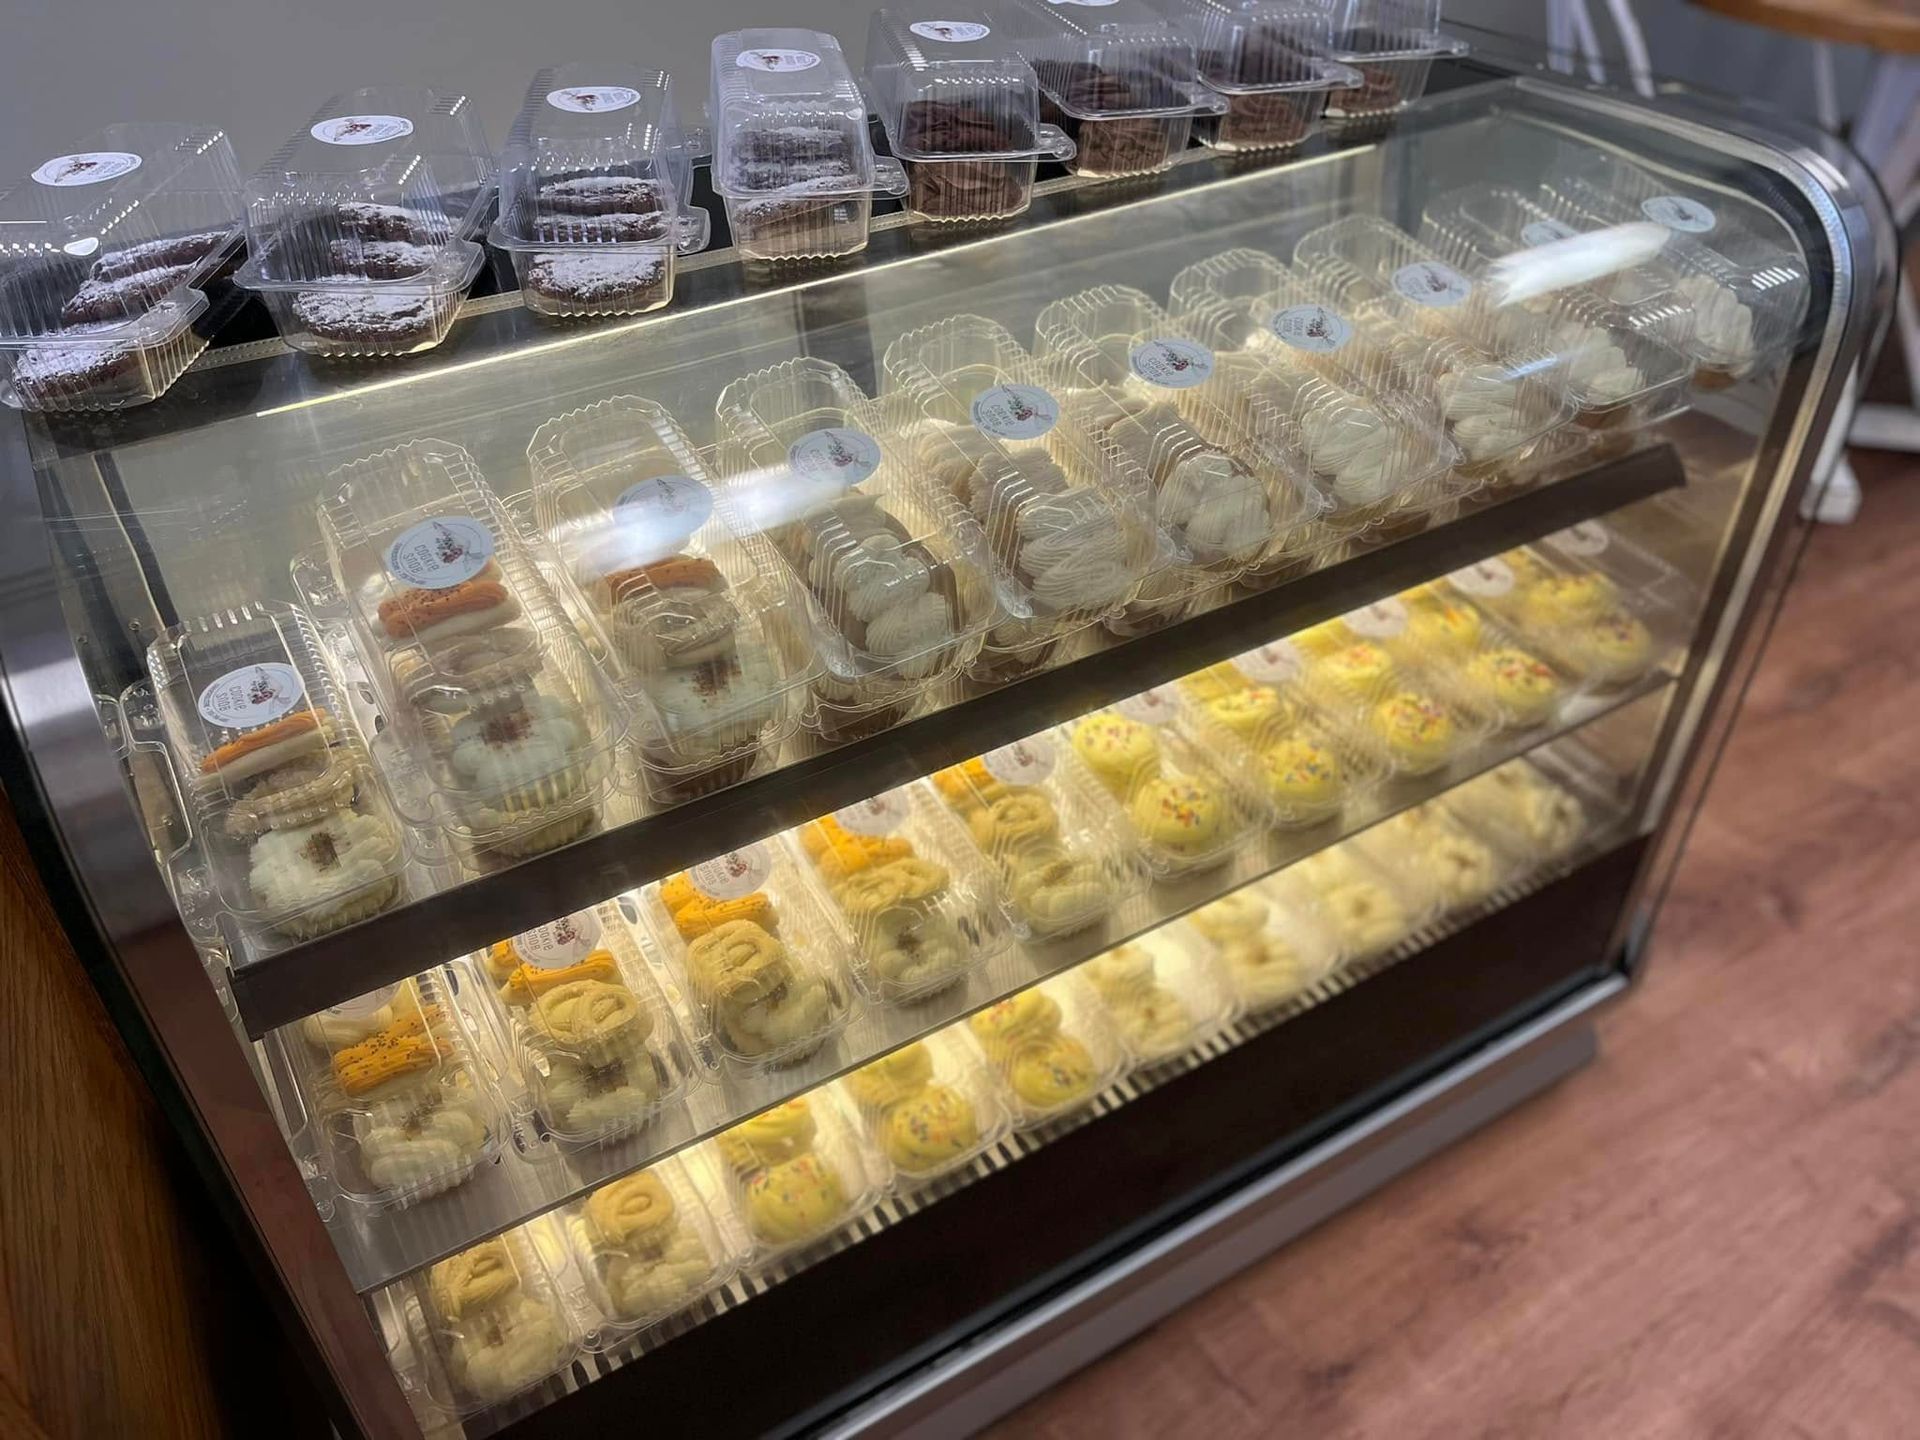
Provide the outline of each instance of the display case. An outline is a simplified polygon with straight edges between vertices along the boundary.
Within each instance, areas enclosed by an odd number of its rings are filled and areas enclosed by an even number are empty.
[[[809,32],[753,32],[719,46],[721,184],[684,149],[662,79],[622,82],[644,124],[560,113],[519,129],[499,186],[508,209],[578,178],[651,185],[658,215],[713,244],[527,232],[538,246],[653,244],[671,284],[556,327],[540,297],[509,288],[435,307],[431,349],[346,367],[284,318],[215,341],[144,407],[12,416],[4,433],[6,786],[72,936],[313,1362],[341,1431],[371,1435],[847,1432],[950,1434],[985,1420],[1591,1055],[1593,1010],[1629,989],[1678,848],[1800,542],[1799,500],[1890,281],[1890,231],[1873,187],[1839,148],[1676,94],[1655,102],[1464,60],[1420,6],[1338,6],[1299,125],[1231,143],[1280,69],[1281,7],[1137,5],[1117,18],[1014,1],[964,20],[877,19],[872,125],[841,57]],[[948,148],[1019,172],[993,226],[940,224],[926,145],[904,204],[879,195],[919,111],[1018,102],[1001,143]],[[456,257],[477,252],[496,170],[473,163],[385,201],[443,217],[431,240]],[[312,226],[279,203],[293,151],[253,187],[251,276],[317,283],[279,265]],[[777,148],[827,95],[848,181],[808,181]],[[1116,70],[1168,82],[1121,117],[1074,85]],[[533,103],[611,74],[543,71]],[[1047,158],[1054,123],[1079,146],[1069,168]]]

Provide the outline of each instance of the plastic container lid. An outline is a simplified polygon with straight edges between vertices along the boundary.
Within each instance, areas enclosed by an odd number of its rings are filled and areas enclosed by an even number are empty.
[[[936,0],[923,0],[914,8],[877,9],[869,26],[866,77],[868,89],[894,154],[908,160],[1021,158],[1044,156],[1062,160],[1073,154],[1074,144],[1055,126],[1040,122],[1038,79],[1007,31],[984,12],[962,6],[940,8]]]
[[[619,1178],[559,1212],[559,1224],[603,1327],[620,1336],[653,1325],[688,1307],[730,1279],[738,1268],[733,1254],[719,1234],[707,1204],[677,1156]]]
[[[1442,0],[1333,0],[1326,6],[1330,22],[1327,49],[1336,61],[1351,62],[1463,54],[1469,47],[1444,35],[1440,30]]]
[[[995,1073],[1012,1110],[1016,1130],[1033,1129],[1083,1107],[1122,1076],[1128,1065],[1128,1053],[1108,1023],[1103,1005],[1083,978],[1069,971],[990,1006],[943,1033],[966,1034]]]
[[[1230,96],[1329,89],[1360,84],[1361,76],[1325,58],[1330,28],[1327,8],[1307,0],[1156,0],[1160,9],[1181,26],[1194,45],[1199,79],[1211,89]]]
[[[758,1267],[840,1229],[859,1218],[882,1197],[887,1177],[884,1163],[864,1153],[830,1086],[788,1100],[723,1132],[712,1141],[712,1153],[722,1173],[730,1201],[744,1223],[753,1247],[748,1263]]]
[[[711,48],[714,143],[713,186],[724,198],[763,200],[774,196],[817,197],[860,194],[878,190],[903,193],[906,180],[896,161],[876,161],[867,130],[867,104],[835,38],[823,32],[793,28],[756,28],[720,34]]]
[[[1182,29],[1143,0],[1001,0],[996,20],[1034,70],[1041,88],[1060,111],[1077,120],[1149,116],[1175,116],[1224,112],[1226,101],[1200,87],[1192,43]]]
[[[920,1184],[958,1169],[1005,1138],[1011,1127],[1011,1117],[991,1075],[975,1049],[951,1029],[893,1051],[845,1076],[840,1083],[844,1106],[860,1118],[873,1145],[888,1159],[901,1183]]]

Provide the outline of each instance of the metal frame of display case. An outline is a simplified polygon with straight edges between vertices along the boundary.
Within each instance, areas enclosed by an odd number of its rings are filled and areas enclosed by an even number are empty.
[[[502,1417],[531,1435],[651,1406],[690,1403],[689,1373],[715,1374],[778,1341],[842,1285],[855,1286],[886,1319],[879,1352],[855,1346],[726,1405],[739,1427],[793,1423],[929,1435],[989,1418],[1261,1252],[1573,1068],[1592,1050],[1585,1019],[1638,967],[1641,938],[1798,549],[1792,513],[1851,365],[1891,290],[1883,205],[1845,153],[1807,141],[1796,151],[1716,114],[1705,129],[1676,102],[1659,112],[1607,94],[1522,79],[1513,83],[1577,121],[1588,113],[1723,149],[1770,173],[1829,251],[1833,281],[1823,333],[1784,381],[1805,403],[1779,409],[1754,461],[1772,483],[1750,486],[1688,661],[1636,819],[1659,813],[1661,822],[1375,978],[1363,995],[1336,998],[1212,1061],[985,1179],[966,1201],[932,1207],[678,1339],[671,1364],[621,1367],[589,1384],[560,1384],[547,1406]],[[160,616],[164,597],[123,593],[90,547],[138,552],[146,542],[118,504],[110,456],[96,468],[97,505],[41,485],[23,427],[0,428],[5,525],[0,530],[0,657],[8,716],[0,770],[64,924],[114,1014],[320,1370],[343,1427],[378,1436],[412,1433],[415,1423],[248,1059],[154,864],[151,837],[129,823],[126,782],[106,740],[79,644],[143,646],[108,614]],[[1673,455],[1657,448],[1182,623],[672,812],[676,828],[697,820],[704,855],[947,763],[1369,599],[1675,484]],[[234,998],[252,1034],[402,973],[397,942],[435,931],[437,952],[466,948],[696,859],[643,819],[523,867],[305,946],[235,977]],[[915,1250],[944,1256],[989,1244],[1002,1206],[1049,1206],[1024,1276],[993,1266],[916,1320],[885,1300]],[[176,406],[45,428],[38,442],[68,456],[190,413],[197,371]],[[530,344],[526,317],[504,296],[473,302],[470,344],[498,350]],[[227,412],[299,402],[313,386],[297,358],[282,356]],[[687,267],[691,305],[735,298],[748,284],[722,254]],[[1069,224],[1088,186],[1061,180],[1047,185],[1029,224]],[[1366,1014],[1389,987],[1418,1023],[1377,1047]],[[1274,1065],[1289,1066],[1297,1106],[1285,1115],[1249,1109]],[[1113,1204],[1068,1206],[1078,1171],[1119,1173]],[[890,264],[910,255],[904,229],[883,227],[866,263]],[[271,357],[271,343],[211,354],[202,370]],[[1329,1057],[1372,1048],[1365,1064],[1341,1069]],[[1570,937],[1541,960],[1541,927]],[[799,305],[832,304],[831,293],[803,287]],[[1114,1125],[1128,1134],[1120,1173],[1111,1146]],[[76,642],[70,613],[100,621]],[[80,576],[104,591],[62,595]],[[1194,1145],[1194,1115],[1214,1116]]]

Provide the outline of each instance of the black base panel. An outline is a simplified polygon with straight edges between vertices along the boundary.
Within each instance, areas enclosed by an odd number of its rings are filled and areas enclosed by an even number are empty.
[[[944,1350],[1015,1316],[1406,1090],[1615,968],[1606,947],[1647,844],[1633,839],[1357,986],[860,1243],[529,1417],[506,1432],[516,1439],[629,1433],[639,1420],[652,1432],[722,1437],[793,1433],[821,1423]]]

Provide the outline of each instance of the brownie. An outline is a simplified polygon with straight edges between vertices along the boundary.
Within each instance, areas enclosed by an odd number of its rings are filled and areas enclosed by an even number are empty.
[[[438,252],[433,248],[402,240],[378,240],[349,238],[331,241],[328,248],[330,263],[346,274],[381,280],[403,279],[422,274],[431,268]]]
[[[921,100],[906,105],[901,122],[901,148],[924,154],[1001,155],[1032,150],[1033,137],[1028,126],[1010,118],[993,115],[982,107],[964,102]]]
[[[1043,61],[1035,68],[1043,87],[1043,115],[1058,124],[1077,143],[1076,170],[1092,175],[1119,175],[1145,173],[1162,167],[1167,162],[1169,134],[1173,121],[1165,117],[1083,119],[1074,111],[1152,108],[1176,103],[1150,75],[1115,73],[1086,62]]]
[[[730,153],[736,170],[748,165],[764,165],[771,168],[850,172],[854,167],[854,146],[849,136],[842,130],[818,126],[796,126],[745,128],[738,133]]]
[[[387,293],[362,289],[342,289],[298,291],[292,303],[293,314],[312,334],[335,342],[390,346],[429,340],[441,311],[429,292]]]
[[[337,225],[345,234],[367,240],[429,244],[444,243],[448,238],[446,223],[438,217],[404,207],[364,202],[345,202],[334,207]]]
[[[1024,156],[1010,160],[972,158],[952,161],[902,161],[909,183],[909,207],[934,219],[999,218],[1017,213],[1028,201],[1034,161]],[[998,155],[1032,149],[1033,138],[1028,126],[966,103],[922,100],[908,104],[901,118],[901,150],[931,154]]]
[[[136,371],[139,358],[135,350],[126,344],[104,343],[97,345],[39,345],[21,351],[10,375],[13,390],[27,408],[50,408],[111,385]],[[116,325],[95,323],[76,325],[66,333],[77,334],[115,329]]]
[[[142,270],[115,280],[88,279],[63,306],[60,319],[63,326],[94,324],[123,323],[148,309],[189,277],[194,267],[190,265],[177,265],[160,269]]]
[[[643,309],[657,302],[665,271],[664,261],[658,254],[558,252],[533,255],[526,266],[522,282],[530,292],[569,307],[580,307],[604,313]]]
[[[1303,110],[1301,99],[1297,94],[1253,92],[1228,96],[1228,112],[1217,121],[1216,143],[1241,148],[1274,148],[1299,144],[1313,129]]]
[[[656,182],[624,176],[602,175],[586,175],[545,183],[537,191],[537,208],[550,214],[591,216],[649,214],[665,208]]]
[[[159,238],[108,252],[93,261],[90,278],[109,282],[124,279],[145,271],[194,266],[224,243],[230,232],[213,231]]]
[[[669,217],[661,212],[646,213],[605,213],[591,214],[566,213],[540,217],[532,226],[533,238],[540,242],[561,244],[628,243],[663,240],[667,236]]]

